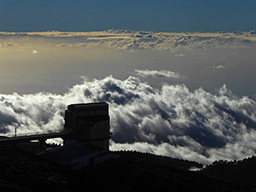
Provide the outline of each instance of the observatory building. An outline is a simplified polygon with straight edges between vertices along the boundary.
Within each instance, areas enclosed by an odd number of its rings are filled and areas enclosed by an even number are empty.
[[[64,144],[62,147],[49,150],[42,153],[42,157],[43,156],[52,160],[62,165],[67,166],[73,169],[78,170],[85,166],[97,164],[106,160],[110,158],[109,150],[110,128],[109,121],[108,104],[104,102],[101,103],[77,104],[69,105],[67,110],[65,112],[65,116],[64,137],[63,135]]]

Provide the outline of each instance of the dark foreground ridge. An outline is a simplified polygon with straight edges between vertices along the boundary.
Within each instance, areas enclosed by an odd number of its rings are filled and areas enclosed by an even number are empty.
[[[111,152],[111,157],[109,160],[97,165],[86,167],[79,171],[70,170],[41,157],[24,151],[16,147],[8,145],[0,145],[0,191],[11,191],[15,192],[22,191],[26,192],[33,191],[64,191],[68,192],[79,191],[128,191],[256,191],[256,177],[252,177],[250,174],[255,175],[256,167],[255,169],[256,160],[254,157],[238,162],[217,162],[200,172],[192,172],[187,169],[193,167],[203,167],[199,163],[175,159],[136,152]],[[242,170],[243,174],[242,177],[251,179],[243,181],[239,176]]]

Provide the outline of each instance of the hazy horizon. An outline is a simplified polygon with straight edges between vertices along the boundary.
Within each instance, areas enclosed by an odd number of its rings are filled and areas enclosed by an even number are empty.
[[[15,92],[22,94],[41,92],[46,92],[63,93],[76,84],[81,82],[83,76],[90,78],[104,78],[110,75],[123,80],[130,76],[135,76],[140,78],[155,88],[160,88],[163,83],[178,84],[185,84],[192,90],[202,88],[213,93],[225,84],[238,95],[255,98],[255,92],[251,83],[255,79],[253,71],[255,70],[254,63],[255,58],[254,53],[256,45],[256,38],[254,32],[226,33],[171,33],[130,31],[122,30],[107,30],[109,31],[87,32],[47,32],[15,33],[1,32],[1,63],[2,67],[1,74],[1,92],[9,94]]]

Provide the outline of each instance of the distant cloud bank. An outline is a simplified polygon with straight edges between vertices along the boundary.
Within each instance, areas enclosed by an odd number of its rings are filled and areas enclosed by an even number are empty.
[[[45,46],[49,46],[49,41],[57,47],[98,47],[113,48],[125,50],[150,50],[154,49],[171,51],[190,50],[195,48],[200,49],[207,49],[217,47],[239,47],[256,45],[256,36],[255,31],[247,32],[221,33],[175,33],[153,32],[141,32],[125,30],[107,30],[109,31],[89,32],[60,32],[56,31],[44,32],[29,32],[25,33],[7,32],[0,32],[0,38],[6,41],[1,43],[0,47],[5,48],[19,46],[42,46],[41,38],[46,38],[47,42]],[[26,45],[24,41],[18,42],[22,38],[26,39],[30,38],[35,40],[34,44],[30,42]],[[183,56],[183,54],[177,54],[177,56]]]
[[[64,94],[41,93],[22,95],[16,93],[7,95],[3,94],[0,95],[0,132],[3,134],[13,134],[16,127],[18,134],[32,132],[61,130],[63,128],[64,120],[63,118],[67,105],[74,103],[83,103],[105,101],[109,103],[110,107],[111,129],[112,134],[111,145],[111,150],[136,150],[174,157],[198,161],[202,163],[208,163],[220,159],[237,159],[249,156],[254,155],[256,151],[256,102],[248,97],[239,97],[235,95],[224,85],[216,94],[212,94],[200,88],[192,92],[184,85],[163,85],[160,89],[156,89],[145,83],[136,77],[130,77],[124,80],[117,79],[110,76],[103,79],[89,79],[85,78],[83,83],[73,86],[69,91]]]

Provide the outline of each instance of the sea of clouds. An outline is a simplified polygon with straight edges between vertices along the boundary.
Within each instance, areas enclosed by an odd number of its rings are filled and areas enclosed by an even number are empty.
[[[135,150],[173,157],[197,161],[206,164],[218,159],[238,159],[253,155],[256,153],[256,104],[255,100],[245,97],[239,97],[234,94],[224,85],[214,94],[208,92],[201,88],[191,91],[184,85],[175,85],[163,84],[160,89],[154,88],[145,82],[143,82],[137,77],[131,76],[124,80],[122,80],[109,76],[102,79],[91,79],[84,77],[84,82],[71,87],[65,94],[56,94],[45,92],[21,95],[17,93],[0,95],[0,133],[6,135],[12,135],[17,129],[17,134],[63,130],[64,120],[64,112],[69,104],[79,103],[98,102],[104,101],[109,103],[110,120],[112,136],[110,144],[110,150]],[[151,75],[156,72],[145,71]],[[138,70],[137,73],[145,74]],[[161,75],[164,71],[160,71]]]
[[[210,53],[223,48],[231,49],[232,56],[236,52],[250,53],[236,59],[225,59],[229,54],[216,54],[209,58],[209,65],[211,70],[215,69],[219,72],[211,71],[219,78],[225,76],[229,78],[240,77],[236,87],[248,85],[247,81],[243,84],[243,78],[251,77],[248,72],[254,69],[254,51],[256,44],[256,36],[255,31],[247,32],[223,33],[178,33],[140,32],[125,30],[110,30],[98,32],[46,32],[16,33],[0,32],[1,76],[1,88],[7,87],[7,94],[0,94],[0,135],[13,136],[16,129],[17,135],[62,131],[64,124],[64,113],[69,104],[79,103],[100,102],[104,101],[109,104],[109,108],[112,137],[110,143],[110,150],[135,150],[184,159],[192,160],[207,164],[213,161],[221,159],[233,160],[255,155],[256,149],[256,101],[250,97],[235,94],[224,83],[218,90],[209,92],[202,88],[189,89],[189,83],[192,79],[189,72],[184,75],[185,70],[198,69],[196,77],[206,71],[201,67],[207,65],[208,59],[203,60],[202,66],[193,64],[192,57],[184,56],[184,52],[193,55],[198,49],[201,54]],[[184,58],[180,64],[185,63],[184,70],[174,70],[164,65],[153,63],[154,67],[144,66],[139,62],[130,67],[128,71],[124,68],[130,59],[123,61],[122,54],[133,53],[129,58],[141,54],[147,57],[149,53],[156,54],[162,52],[175,56],[169,57],[168,64],[177,61],[172,57]],[[46,92],[29,91],[33,94],[21,94],[26,87],[37,87],[41,89],[51,84],[64,82],[72,80],[72,68],[79,70],[83,74],[95,74],[89,77],[83,77],[83,81],[62,92],[44,91]],[[118,68],[117,72],[124,71],[133,76],[120,78],[105,75],[100,77],[96,74],[105,70],[113,71]],[[161,85],[153,87],[145,81],[150,78],[154,81],[159,78],[163,81]],[[9,94],[11,82],[13,82],[18,92]],[[106,65],[114,61],[114,55],[122,65]],[[175,80],[187,79],[174,84],[165,82],[170,79]],[[240,76],[229,76],[227,71],[233,69],[232,74],[240,73]],[[105,52],[110,49],[125,51],[123,52]],[[81,74],[74,71],[75,75],[79,78]],[[44,75],[49,81],[43,81]],[[210,79],[208,75],[202,80]],[[217,59],[224,57],[222,62]],[[102,61],[103,65],[96,65]],[[100,70],[93,72],[95,68]],[[244,69],[249,66],[248,71]],[[55,85],[54,90],[58,89]]]

